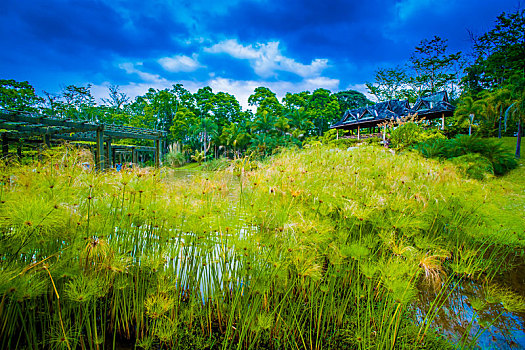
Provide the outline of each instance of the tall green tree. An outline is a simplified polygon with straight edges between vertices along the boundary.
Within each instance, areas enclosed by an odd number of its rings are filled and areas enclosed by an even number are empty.
[[[509,106],[511,99],[511,92],[506,88],[501,88],[496,90],[489,94],[488,98],[487,105],[491,106],[497,119],[498,129],[498,138],[502,138],[502,123],[504,112]]]
[[[459,62],[461,56],[461,52],[447,54],[447,40],[434,35],[431,40],[425,39],[421,41],[410,58],[410,62],[409,66],[412,73],[410,80],[411,85],[418,96],[443,90],[449,90],[451,93],[459,83],[457,74],[453,67]]]
[[[241,123],[231,122],[229,125],[224,127],[221,134],[220,138],[220,142],[226,147],[226,152],[228,147],[231,148],[235,157],[239,157],[239,152],[243,150],[247,146],[250,141],[251,137],[247,131],[245,126]]]
[[[306,111],[311,117],[311,119],[315,127],[315,132],[320,135],[328,130],[330,124],[336,122],[340,117],[340,107],[336,96],[326,89],[321,88],[315,90],[312,94],[308,102],[308,107]]]
[[[522,128],[525,121],[525,77],[518,73],[510,79],[511,105],[507,109],[505,119],[505,124],[508,118],[517,122],[517,139],[516,150],[515,154],[516,158],[520,158],[521,146]]]
[[[104,111],[97,107],[94,96],[92,94],[91,90],[92,84],[87,84],[86,86],[70,85],[64,87],[60,95],[62,105],[59,110],[63,111],[63,117],[80,120],[86,120],[98,122],[103,120]]]
[[[288,92],[282,100],[284,106],[287,112],[301,109],[306,109],[308,105],[308,102],[311,97],[311,93],[308,91],[304,91],[299,93],[292,93]]]
[[[412,96],[412,94],[409,85],[409,78],[405,68],[400,66],[393,68],[380,68],[375,73],[374,82],[367,82],[366,85],[370,93],[376,97],[379,102],[381,102],[393,99],[406,99]]]
[[[303,141],[307,136],[315,133],[315,126],[311,120],[308,114],[303,107],[299,109],[291,111],[286,114],[286,117],[288,121],[288,124],[290,127],[289,131],[294,139],[296,139],[299,141]]]
[[[496,23],[492,29],[477,38],[474,38],[474,51],[476,58],[474,64],[467,68],[467,75],[463,82],[464,86],[471,89],[501,87],[507,85],[512,77],[516,75],[525,76],[525,8],[510,14],[504,13],[497,17]]]
[[[264,87],[257,87],[252,95],[249,96],[248,101],[248,105],[257,107],[256,114],[260,114],[265,111],[276,117],[282,115],[283,111],[283,107],[277,98],[275,93],[268,88]]]
[[[39,104],[43,102],[43,99],[36,94],[33,86],[26,81],[21,82],[12,79],[8,80],[0,80],[0,107],[5,109],[21,111],[33,112],[37,111]]]
[[[375,104],[367,98],[363,93],[353,90],[347,90],[345,91],[341,91],[334,94],[338,101],[340,108],[341,113],[343,113],[347,110],[355,109],[369,105]]]
[[[125,93],[120,91],[120,87],[117,85],[110,85],[108,88],[108,98],[102,98],[102,102],[106,104],[110,108],[116,111],[120,110],[131,100]]]

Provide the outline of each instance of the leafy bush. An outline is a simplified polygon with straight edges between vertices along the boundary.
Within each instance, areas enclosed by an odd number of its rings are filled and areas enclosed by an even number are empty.
[[[463,155],[452,159],[452,163],[456,165],[459,170],[467,177],[479,180],[483,180],[487,178],[490,174],[494,174],[494,170],[491,162],[486,158],[479,154],[475,153],[471,153],[469,154]]]
[[[202,151],[195,150],[195,151],[194,155],[191,155],[191,159],[200,164],[205,160],[205,153],[206,152]]]
[[[445,157],[446,153],[445,151],[446,147],[446,140],[440,139],[432,139],[425,142],[419,144],[414,147],[416,149],[426,158],[436,158]]]
[[[446,150],[447,158],[457,157],[471,153],[482,153],[486,147],[486,140],[480,138],[476,136],[459,135],[454,138],[448,141],[446,146]]]
[[[445,139],[445,137],[440,130],[435,128],[429,129],[425,129],[420,125],[414,122],[407,122],[402,124],[396,128],[391,132],[391,143],[393,148],[397,149],[401,149],[414,146],[422,142],[426,142],[431,140],[440,139]]]
[[[413,122],[408,122],[401,125],[394,129],[391,133],[391,143],[393,148],[400,149],[415,145],[423,140],[421,136],[423,129],[417,124]]]
[[[170,151],[166,156],[165,160],[167,164],[168,165],[174,167],[179,167],[185,164],[186,162],[186,158],[184,153],[182,152]]]
[[[374,144],[379,145],[382,140],[381,138],[375,137],[370,137],[357,142],[362,142],[362,143],[370,145]]]
[[[328,142],[328,145],[337,147],[342,148],[346,148],[354,146],[360,141],[356,139],[342,138],[340,139],[330,140],[332,141]]]
[[[480,173],[502,175],[517,166],[517,162],[512,154],[506,151],[502,143],[494,140],[480,138],[476,136],[458,135],[454,139],[448,140],[435,139],[420,143],[414,147],[426,158],[438,158],[443,157],[451,160],[463,170],[463,173],[472,178],[481,179],[486,177]],[[487,166],[487,161],[491,166]]]
[[[483,139],[484,145],[480,153],[485,157],[491,162],[494,169],[494,174],[498,175],[502,175],[513,169],[517,167],[518,164],[513,154],[506,151],[502,143],[498,141],[494,140],[487,139]]]

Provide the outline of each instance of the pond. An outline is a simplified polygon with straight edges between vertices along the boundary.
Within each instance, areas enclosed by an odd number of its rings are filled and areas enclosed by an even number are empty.
[[[444,294],[448,296],[433,320],[432,326],[440,334],[444,334],[452,343],[460,345],[473,342],[482,349],[525,349],[525,312],[509,312],[503,305],[505,301],[501,302],[497,296],[501,291],[505,292],[512,291],[514,295],[523,297],[525,294],[524,265],[505,276],[505,280],[496,278],[491,284],[484,284],[480,282],[469,280],[457,280],[450,285]],[[423,322],[424,316],[429,311],[431,303],[436,297],[435,291],[422,288],[417,309],[417,318],[419,322]]]

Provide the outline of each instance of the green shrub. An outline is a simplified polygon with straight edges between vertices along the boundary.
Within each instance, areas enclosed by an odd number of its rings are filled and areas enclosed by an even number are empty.
[[[445,153],[446,145],[446,140],[440,139],[432,139],[425,142],[419,144],[414,147],[416,149],[426,158],[435,158],[446,157],[446,151]]]
[[[424,132],[421,126],[413,122],[408,122],[401,125],[394,129],[391,133],[391,144],[393,148],[397,149],[401,149],[412,146],[422,141],[423,141],[421,134]]]
[[[399,126],[391,132],[391,143],[393,148],[397,149],[401,149],[409,147],[413,147],[420,143],[438,139],[447,139],[440,130],[435,128],[429,129],[425,129],[420,125],[414,122],[408,122]]]
[[[489,139],[483,139],[484,145],[480,153],[485,157],[491,162],[494,169],[494,174],[498,175],[502,175],[513,169],[517,167],[518,164],[513,154],[506,151],[506,150],[502,143],[498,141]]]
[[[170,166],[175,167],[179,167],[185,164],[186,162],[186,158],[184,153],[182,152],[171,151],[166,155],[165,160],[165,162]]]
[[[479,154],[475,153],[471,153],[469,154],[463,155],[452,159],[452,163],[456,165],[458,168],[466,177],[479,180],[483,180],[495,173],[491,162],[486,158]]]
[[[453,160],[454,163],[459,166],[468,177],[479,179],[486,178],[481,173],[488,174],[502,175],[515,168],[518,163],[512,154],[507,151],[501,142],[489,139],[483,139],[477,136],[459,135],[450,140],[434,139],[414,146],[425,158],[445,158]],[[490,167],[486,167],[486,162],[490,162]]]
[[[463,135],[459,135],[454,138],[448,141],[446,145],[446,150],[447,158],[452,158],[457,157],[471,153],[480,153],[482,154],[486,147],[487,140],[474,136]]]
[[[340,148],[346,148],[354,146],[360,141],[356,139],[343,138],[339,139],[331,140],[332,141],[328,142],[328,145]]]
[[[357,142],[361,142],[368,145],[373,145],[371,144],[379,145],[382,140],[381,138],[375,137],[371,137]]]

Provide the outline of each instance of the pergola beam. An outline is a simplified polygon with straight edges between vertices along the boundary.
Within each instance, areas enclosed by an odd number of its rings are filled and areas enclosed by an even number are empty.
[[[94,142],[96,168],[101,170],[110,166],[113,158],[113,151],[119,149],[119,145],[112,145],[113,139],[142,139],[154,141],[154,147],[131,146],[132,158],[136,164],[138,151],[155,151],[155,165],[160,166],[162,146],[162,139],[166,136],[166,132],[157,130],[125,126],[107,125],[98,123],[77,121],[16,111],[0,110],[0,129],[9,130],[1,135],[5,143],[10,139],[18,140],[40,136],[40,140],[49,146],[52,139],[59,140]],[[106,141],[106,148],[103,147]]]
[[[42,124],[46,126],[67,127],[72,127],[77,128],[84,131],[93,130],[97,130],[101,126],[90,122],[79,122],[66,119],[59,119],[51,117],[45,116],[30,116],[19,113],[21,112],[3,111],[0,110],[0,120],[11,122],[20,122],[32,124]]]

